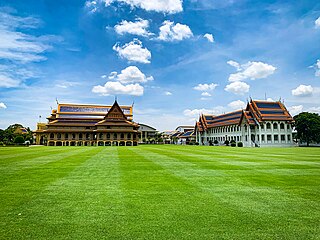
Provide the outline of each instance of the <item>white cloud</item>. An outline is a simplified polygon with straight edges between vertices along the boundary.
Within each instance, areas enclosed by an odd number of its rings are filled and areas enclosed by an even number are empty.
[[[288,110],[291,115],[294,116],[302,112],[303,109],[303,105],[298,105],[294,106],[288,107]]]
[[[124,20],[122,21],[114,27],[115,31],[120,35],[123,35],[127,33],[130,34],[142,36],[149,36],[153,34],[147,31],[147,30],[149,26],[149,22],[148,20],[144,20],[139,18],[134,22]]]
[[[318,17],[315,21],[315,26],[316,28],[320,28],[320,17]]]
[[[75,82],[67,81],[69,82],[64,81],[62,82],[60,82],[55,85],[57,87],[67,89],[67,88],[80,85],[80,84],[79,82]]]
[[[189,38],[193,36],[193,34],[189,26],[182,24],[179,23],[175,24],[173,22],[166,20],[168,21],[164,21],[162,26],[158,29],[160,29],[159,37],[158,38],[159,40],[168,41],[181,41],[181,40]]]
[[[171,96],[173,94],[171,92],[167,91],[163,93],[167,96]]]
[[[229,65],[234,67],[238,70],[236,71],[241,71],[241,65],[239,63],[232,60],[230,60],[226,63],[229,64]]]
[[[113,79],[125,84],[130,83],[143,83],[154,80],[152,76],[147,77],[145,74],[140,71],[138,67],[134,66],[129,66],[121,71],[121,73],[117,74],[117,72],[111,72],[110,76],[109,74],[109,79]]]
[[[98,9],[97,1],[86,1],[85,3],[85,7],[90,11],[88,12],[95,13]]]
[[[2,102],[0,102],[0,109],[6,109],[8,107]]]
[[[243,82],[237,81],[238,82],[233,82],[226,86],[225,89],[226,91],[241,95],[245,93],[249,92],[250,86],[247,84]]]
[[[297,88],[292,90],[292,94],[293,96],[297,96],[301,97],[308,96],[312,95],[314,89],[313,88],[311,85],[299,85]]]
[[[151,53],[147,48],[143,48],[142,43],[138,39],[134,39],[134,40],[122,46],[119,46],[119,44],[115,44],[112,49],[118,52],[119,57],[126,59],[131,62],[135,62],[146,63],[144,64],[150,63]]]
[[[252,80],[266,78],[274,73],[276,69],[277,68],[273,66],[262,62],[249,62],[245,64],[241,65],[238,63],[234,61],[228,61],[227,63],[232,66],[236,68],[238,72],[233,74],[230,74],[229,79],[230,82],[242,81],[247,79],[251,79]]]
[[[208,33],[206,33],[206,35],[205,33],[203,37],[207,39],[209,42],[213,43],[214,41],[213,35]]]
[[[144,87],[139,84],[132,84],[124,85],[119,82],[114,82],[108,81],[104,86],[98,85],[99,86],[94,86],[92,90],[93,93],[97,93],[104,96],[115,95],[121,94],[125,95],[142,96],[144,91]]]
[[[246,103],[240,100],[235,100],[237,101],[233,101],[228,104],[229,107],[235,110],[245,109],[244,108],[246,107]]]
[[[225,108],[221,106],[217,106],[212,109],[204,109],[206,108],[198,109],[187,109],[183,111],[183,114],[188,117],[195,117],[195,118],[199,117],[199,115],[203,114],[218,115],[225,111]]]
[[[311,107],[306,110],[307,112],[311,112],[320,114],[320,107]]]
[[[132,7],[139,7],[147,11],[151,11],[162,12],[171,14],[184,11],[183,10],[182,4],[182,0],[104,0],[106,6],[109,6],[111,3],[116,2],[120,2],[125,3],[131,6]]]
[[[202,95],[200,96],[209,97],[211,96],[211,94],[207,92],[204,92],[200,94]]]
[[[215,89],[218,85],[219,84],[212,83],[210,84],[199,84],[193,88],[194,90],[203,91],[211,91]]]
[[[18,87],[20,85],[21,81],[16,79],[11,78],[13,77],[8,76],[3,73],[0,72],[0,87],[10,88],[14,87]]]

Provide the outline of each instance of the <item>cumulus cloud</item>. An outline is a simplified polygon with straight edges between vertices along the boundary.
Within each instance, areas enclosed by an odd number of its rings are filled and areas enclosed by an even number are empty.
[[[291,115],[294,116],[302,112],[303,109],[303,105],[298,105],[294,106],[288,107],[288,110]]]
[[[318,17],[315,21],[315,26],[316,28],[320,28],[320,17]]]
[[[314,89],[313,88],[311,85],[300,85],[295,89],[294,89],[291,91],[293,96],[303,97],[312,95]]]
[[[249,92],[250,86],[247,84],[243,82],[239,81],[235,82],[233,82],[227,85],[225,88],[226,91],[231,92],[235,94],[242,95],[245,93]]]
[[[122,46],[121,47],[118,43],[113,46],[113,50],[115,50],[118,54],[120,58],[126,59],[131,62],[135,62],[146,63],[144,64],[150,63],[151,53],[147,48],[143,48],[142,43],[142,42],[137,39],[134,39],[134,40]]]
[[[212,83],[210,84],[199,84],[193,88],[194,90],[201,91],[211,91],[215,89],[218,85],[219,84]]]
[[[188,25],[180,24],[181,23],[174,24],[174,22],[168,21],[164,21],[161,27],[159,28],[160,30],[158,39],[164,41],[181,41],[181,40],[189,38],[193,36],[193,34],[191,30]]]
[[[93,93],[97,93],[104,96],[115,95],[121,94],[125,95],[142,96],[144,91],[144,87],[139,84],[132,84],[124,85],[119,82],[114,82],[108,81],[104,86],[98,85],[99,86],[94,86],[92,90]]]
[[[0,102],[0,109],[6,109],[8,107],[2,102]]]
[[[208,33],[206,33],[206,35],[205,33],[203,37],[207,39],[209,42],[213,43],[214,41],[213,35]]]
[[[235,100],[237,101],[233,101],[228,104],[229,107],[235,110],[236,110],[244,109],[246,107],[246,103],[240,100]]]
[[[167,96],[171,96],[173,94],[171,92],[167,91],[163,93]]]
[[[195,117],[195,118],[202,114],[218,115],[225,111],[225,108],[221,106],[218,106],[211,109],[204,109],[206,108],[198,109],[187,109],[183,111],[183,114],[188,117]]]
[[[114,27],[115,31],[120,35],[123,35],[127,33],[130,34],[142,36],[149,36],[153,34],[149,32],[148,33],[149,22],[148,20],[144,20],[139,18],[134,22],[124,20],[122,21]]]
[[[320,107],[311,107],[307,109],[307,112],[311,112],[320,114]]]
[[[207,92],[204,92],[200,94],[202,95],[200,96],[209,97],[211,96],[211,94]]]
[[[138,7],[143,9],[147,11],[151,11],[167,13],[171,14],[184,11],[183,10],[182,4],[182,0],[104,0],[105,4],[105,6],[109,6],[111,3],[116,2],[125,3],[131,6],[132,7]]]
[[[135,66],[129,66],[121,71],[119,74],[115,71],[111,72],[107,79],[112,81],[107,81],[104,86],[98,85],[93,87],[92,90],[93,93],[97,93],[104,96],[121,94],[139,96],[143,95],[144,91],[144,87],[139,84],[144,83],[153,80],[153,77],[151,76],[148,77],[143,73]]]
[[[121,69],[121,73],[113,72],[109,75],[109,79],[113,79],[125,84],[130,83],[143,83],[154,80],[152,76],[147,77],[144,73],[142,73],[138,67],[134,66],[130,66],[126,68],[122,70]]]
[[[249,62],[245,64],[241,65],[238,63],[234,61],[231,60],[226,63],[236,68],[238,72],[233,74],[230,74],[229,79],[230,82],[242,81],[247,79],[251,79],[252,80],[266,78],[274,73],[276,69],[277,68],[273,66],[262,62]]]

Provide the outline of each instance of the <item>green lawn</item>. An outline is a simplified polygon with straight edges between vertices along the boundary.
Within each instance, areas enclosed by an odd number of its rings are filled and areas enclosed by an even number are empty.
[[[0,148],[0,239],[233,239],[320,239],[320,148],[255,148],[251,149],[245,148],[191,146],[150,146],[132,147],[54,147]]]

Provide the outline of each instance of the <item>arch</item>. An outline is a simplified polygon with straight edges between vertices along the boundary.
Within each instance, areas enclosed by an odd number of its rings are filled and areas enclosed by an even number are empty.
[[[99,133],[99,139],[103,139],[103,133]]]
[[[57,133],[57,138],[60,139],[61,139],[61,133]]]
[[[118,146],[118,142],[117,141],[113,141],[112,145],[114,146]]]
[[[68,139],[69,136],[68,133],[65,133],[65,134],[64,138],[67,139]]]
[[[278,124],[276,123],[273,124],[273,129],[279,130],[278,129]]]
[[[70,141],[70,146],[75,146],[75,142],[73,140],[71,143]]]
[[[128,133],[127,136],[128,139],[131,139],[131,133]]]
[[[284,123],[280,123],[280,129],[283,130],[285,129],[285,124]]]
[[[106,135],[107,139],[110,139],[110,133],[107,133]]]
[[[98,144],[98,146],[104,146],[104,142],[103,141],[99,141]]]
[[[81,132],[79,135],[79,139],[82,140],[83,136],[83,134]]]
[[[76,137],[75,133],[72,133],[72,139],[75,139]]]
[[[124,141],[120,141],[119,146],[125,146],[125,142]]]
[[[111,146],[111,142],[110,141],[106,141],[108,142],[105,142],[105,146]]]
[[[56,146],[62,146],[62,142],[61,141],[57,141],[56,144]]]
[[[126,142],[126,146],[132,146],[132,142],[131,141],[127,141],[129,142]]]
[[[124,139],[124,133],[121,133],[120,138],[123,139]]]
[[[271,123],[268,122],[266,125],[266,129],[271,129]]]
[[[54,134],[52,133],[50,133],[50,139],[54,139]]]
[[[114,133],[113,136],[114,139],[117,139],[117,133]]]

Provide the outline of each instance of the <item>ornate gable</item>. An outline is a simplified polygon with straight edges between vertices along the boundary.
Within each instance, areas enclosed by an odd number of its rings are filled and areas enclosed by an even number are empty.
[[[127,118],[124,114],[122,110],[118,104],[116,100],[113,105],[106,115],[104,119],[108,119],[123,120],[127,120]]]

